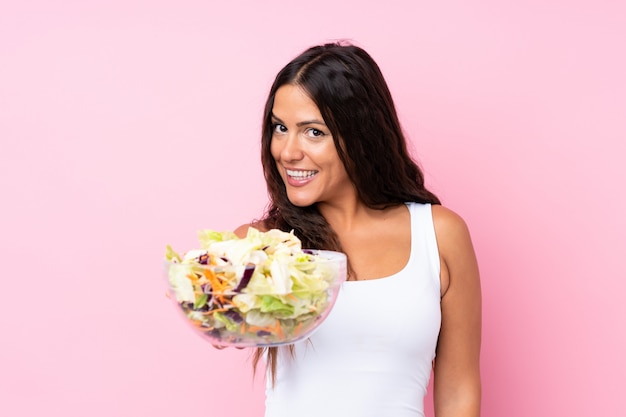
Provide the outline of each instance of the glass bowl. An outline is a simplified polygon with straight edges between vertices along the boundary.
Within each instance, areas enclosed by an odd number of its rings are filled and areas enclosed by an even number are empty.
[[[165,261],[164,275],[168,284],[168,295],[194,330],[212,344],[218,346],[247,347],[265,347],[291,344],[309,337],[327,317],[335,302],[341,285],[346,279],[346,255],[340,252],[319,250],[305,250],[310,259],[305,261],[291,257],[268,264],[249,264],[245,266],[221,265],[203,265],[196,263],[180,263]],[[221,283],[234,280],[240,282],[234,290],[220,290]]]

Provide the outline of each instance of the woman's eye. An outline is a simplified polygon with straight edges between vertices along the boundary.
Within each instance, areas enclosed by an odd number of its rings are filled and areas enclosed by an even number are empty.
[[[287,128],[283,125],[278,123],[274,123],[276,124],[273,124],[273,132],[276,133],[283,133],[287,132]]]
[[[307,136],[312,137],[317,137],[324,136],[325,134],[324,132],[318,129],[313,128],[309,128],[306,132]]]

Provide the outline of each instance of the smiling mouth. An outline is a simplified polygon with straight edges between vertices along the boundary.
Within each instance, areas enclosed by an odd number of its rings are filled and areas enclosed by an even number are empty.
[[[297,180],[303,180],[311,178],[316,175],[319,171],[311,170],[293,170],[287,169],[286,172],[289,177],[294,179]]]

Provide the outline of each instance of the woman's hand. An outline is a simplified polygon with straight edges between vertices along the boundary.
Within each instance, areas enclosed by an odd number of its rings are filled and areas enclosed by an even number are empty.
[[[228,348],[231,346],[222,345],[212,344],[212,345],[215,349],[222,350],[226,348]],[[236,346],[235,348],[240,350],[245,349],[245,347]]]

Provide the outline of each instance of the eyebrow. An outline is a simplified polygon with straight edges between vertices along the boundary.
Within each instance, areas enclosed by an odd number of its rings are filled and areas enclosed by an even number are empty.
[[[326,126],[326,124],[322,121],[315,119],[311,119],[313,120],[307,120],[296,123],[296,126],[300,127],[305,125],[316,124],[324,126]],[[282,124],[284,124],[284,123],[281,119],[277,117],[272,113],[271,114],[271,118],[278,122]]]

